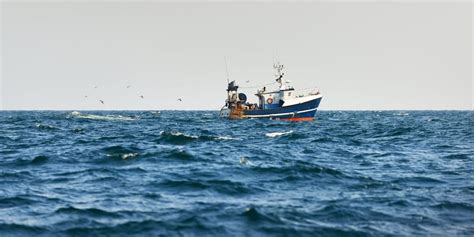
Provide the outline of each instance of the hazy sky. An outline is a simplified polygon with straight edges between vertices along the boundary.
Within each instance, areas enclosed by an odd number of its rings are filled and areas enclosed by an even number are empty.
[[[2,109],[64,109],[68,110],[97,109],[218,109],[225,103],[226,72],[223,60],[226,55],[231,80],[236,80],[242,87],[274,82],[272,63],[276,59],[286,65],[286,79],[292,80],[296,89],[318,86],[324,97],[319,109],[472,109],[474,104],[473,89],[473,40],[472,3],[468,1],[455,3],[405,2],[378,3],[368,2],[258,3],[184,3],[142,2],[70,3],[58,1],[45,3],[26,3],[3,2],[1,6],[1,59],[0,104]],[[247,95],[253,99],[255,90],[248,90]],[[105,105],[100,104],[99,99],[105,100]]]

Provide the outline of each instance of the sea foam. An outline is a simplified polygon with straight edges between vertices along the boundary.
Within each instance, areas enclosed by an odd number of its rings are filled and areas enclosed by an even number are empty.
[[[68,117],[83,119],[100,120],[105,120],[114,121],[112,120],[121,121],[132,121],[138,119],[134,117],[133,117],[118,115],[101,115],[87,114],[83,114],[77,111],[74,111],[70,113]]]
[[[273,138],[275,137],[287,135],[293,133],[293,131],[291,130],[287,132],[280,132],[266,133],[265,136]]]

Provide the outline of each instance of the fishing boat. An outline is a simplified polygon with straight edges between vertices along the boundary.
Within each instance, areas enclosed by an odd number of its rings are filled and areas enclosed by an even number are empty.
[[[284,71],[283,73],[284,65],[277,63],[273,66],[276,70],[276,82],[270,84],[278,83],[278,89],[267,91],[266,85],[262,88],[258,89],[256,95],[258,99],[258,103],[248,103],[246,94],[238,92],[239,87],[235,81],[228,82],[227,93],[227,98],[224,105],[220,111],[220,117],[232,119],[238,119],[261,118],[280,120],[299,121],[306,121],[313,120],[322,98],[321,94],[317,88],[311,88],[311,91],[303,93],[294,89],[289,80],[283,81]]]

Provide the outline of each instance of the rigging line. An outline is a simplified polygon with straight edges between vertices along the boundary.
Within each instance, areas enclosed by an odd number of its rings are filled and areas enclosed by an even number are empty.
[[[273,85],[271,84],[275,84],[278,82],[274,82],[265,84],[261,85],[255,86],[244,87],[240,87],[241,89],[245,89],[258,88],[264,86]]]

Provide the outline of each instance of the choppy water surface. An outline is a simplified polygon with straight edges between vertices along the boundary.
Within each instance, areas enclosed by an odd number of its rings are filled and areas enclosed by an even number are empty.
[[[375,112],[318,112],[316,121],[299,123],[263,120],[230,121],[218,119],[215,111],[188,112],[164,111],[157,113],[148,111],[134,112],[0,112],[0,236],[77,236],[114,235],[167,236],[173,235],[192,236],[216,235],[223,236],[383,236],[387,235],[400,236],[474,236],[474,112],[403,112],[397,111]]]

